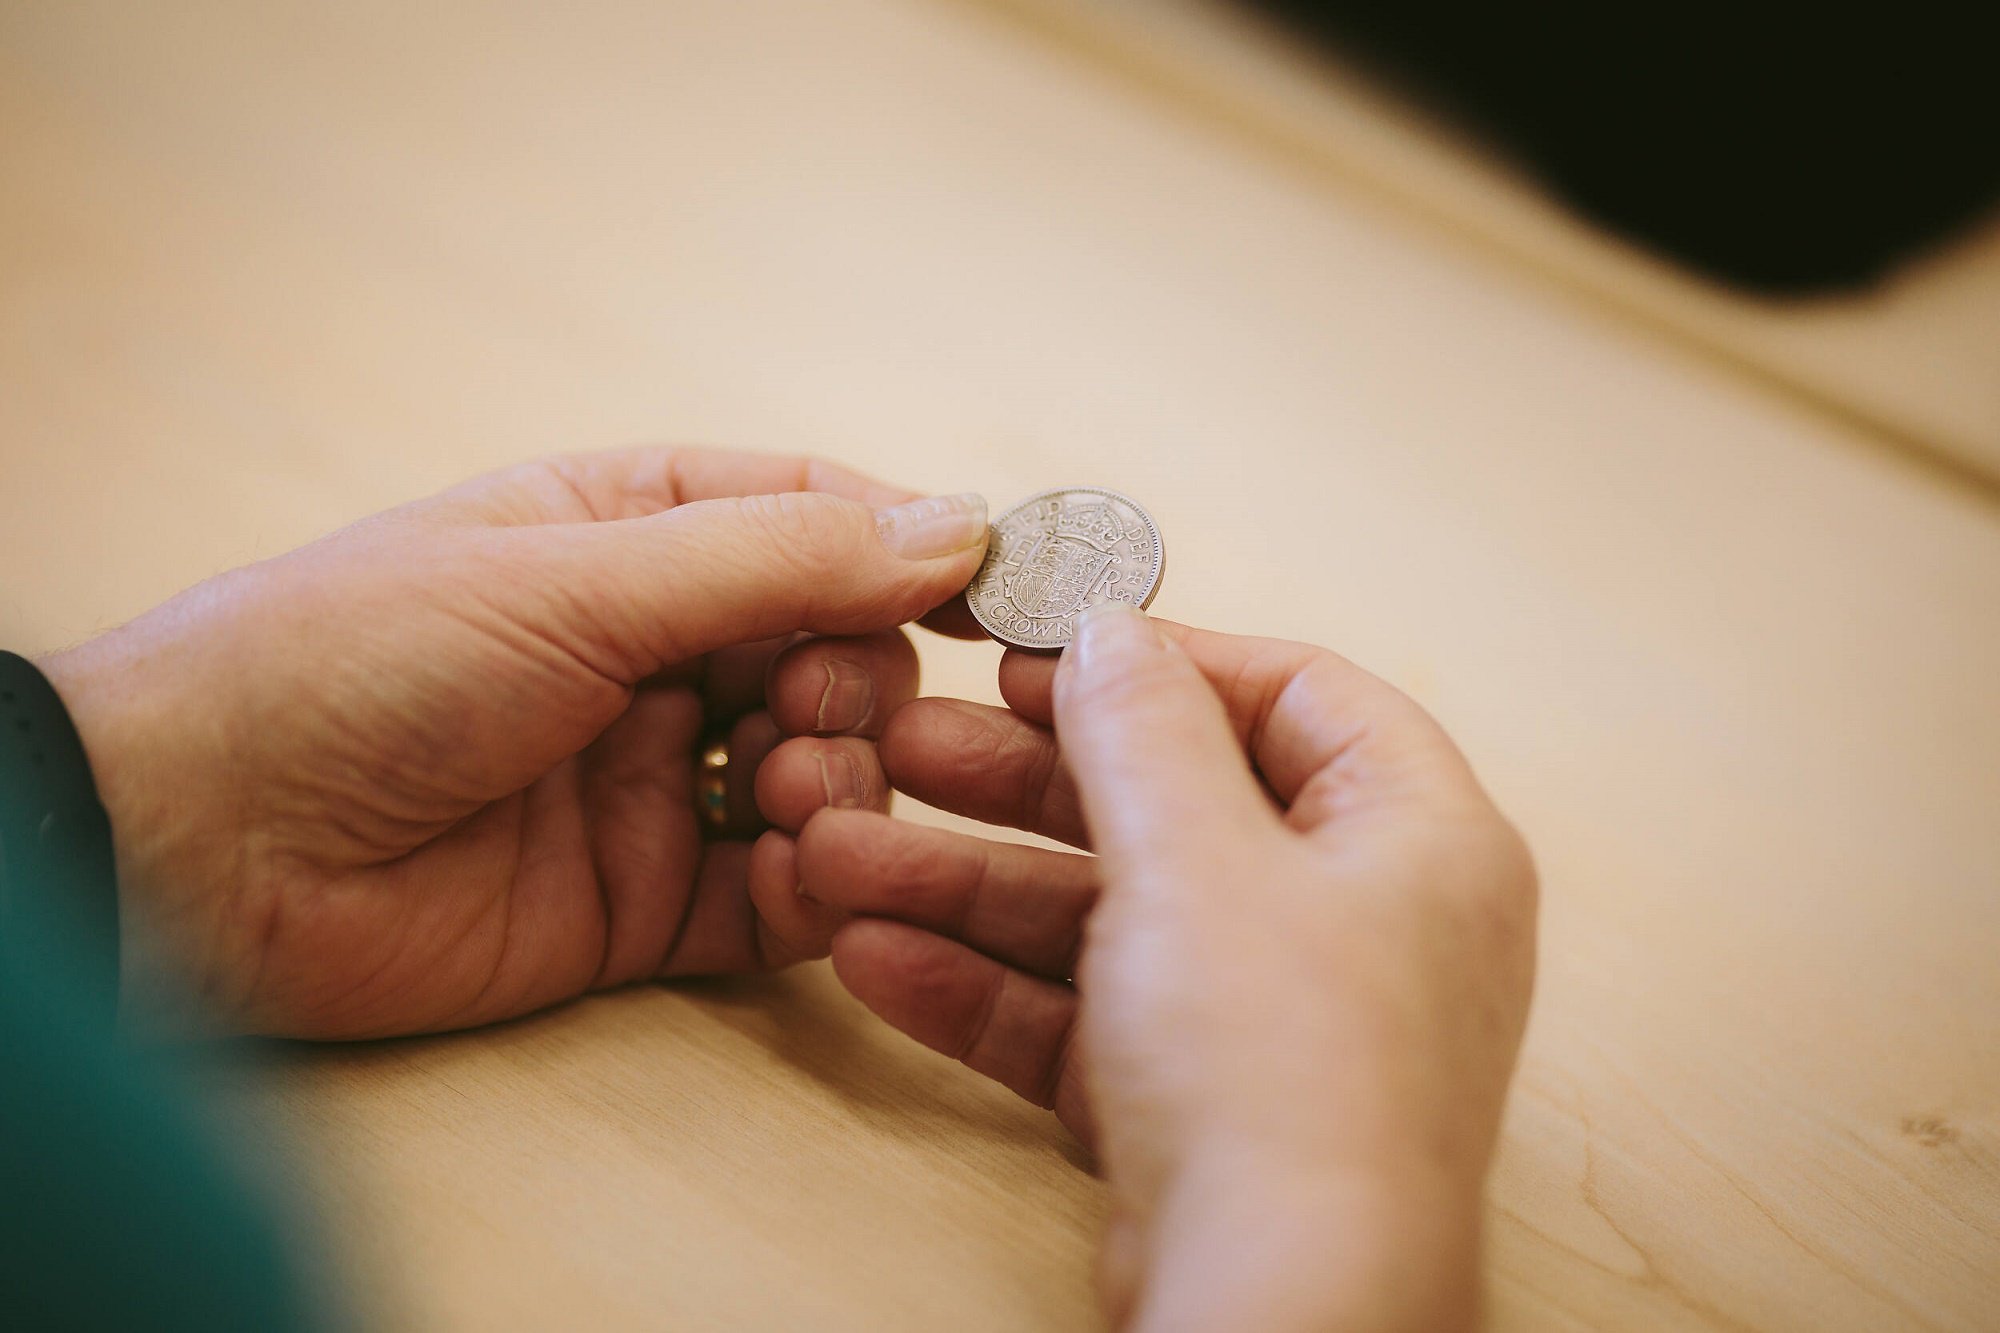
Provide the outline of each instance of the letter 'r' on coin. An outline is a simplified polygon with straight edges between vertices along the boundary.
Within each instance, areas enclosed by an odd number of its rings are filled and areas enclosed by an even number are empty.
[[[1165,552],[1159,529],[1147,511],[1131,498],[1106,488],[1079,486],[1041,491],[998,516],[992,523],[986,559],[964,595],[973,614],[990,636],[1013,647],[1056,652],[1072,642],[1077,614],[1090,606],[1119,601],[1143,609],[1152,602],[1164,574]]]

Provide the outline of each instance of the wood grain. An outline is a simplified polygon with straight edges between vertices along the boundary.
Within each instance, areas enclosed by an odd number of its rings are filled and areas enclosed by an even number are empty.
[[[215,0],[159,9],[92,1],[0,10],[0,639],[34,650],[90,634],[190,582],[483,467],[546,450],[667,437],[820,451],[933,490],[981,489],[1001,503],[1054,481],[1105,481],[1145,499],[1173,550],[1162,615],[1330,643],[1412,689],[1452,727],[1536,847],[1546,878],[1543,983],[1493,1185],[1489,1280],[1498,1328],[1981,1328],[2000,1300],[2000,518],[1979,492],[1901,461],[1855,429],[1424,229],[1356,183],[1300,174],[976,6],[903,0],[316,6]],[[283,1049],[211,1076],[221,1103],[277,1111],[299,1147],[289,1171],[320,1210],[346,1298],[389,1327],[1086,1328],[1098,1191],[1048,1120],[874,1026],[815,968],[773,981],[633,990],[483,1033],[358,1048]],[[992,698],[990,647],[926,644],[932,689]]]

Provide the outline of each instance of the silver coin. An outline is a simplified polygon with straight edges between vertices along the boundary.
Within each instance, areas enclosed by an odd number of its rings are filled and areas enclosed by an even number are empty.
[[[992,523],[986,559],[964,595],[975,617],[993,638],[1016,647],[1054,651],[1071,643],[1077,615],[1089,606],[1116,601],[1143,608],[1154,600],[1164,573],[1165,552],[1158,526],[1144,508],[1122,493],[1099,487],[1065,487],[1039,492],[1003,513]]]

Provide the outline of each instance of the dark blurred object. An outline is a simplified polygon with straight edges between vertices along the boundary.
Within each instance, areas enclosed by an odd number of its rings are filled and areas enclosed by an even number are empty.
[[[1795,8],[1770,4],[1543,7],[1351,0],[1251,0],[1277,16],[1366,60],[1484,132],[1527,164],[1580,211],[1717,277],[1766,292],[1796,294],[1861,285],[1982,216],[2000,197],[2000,46],[1992,40],[1990,5]]]

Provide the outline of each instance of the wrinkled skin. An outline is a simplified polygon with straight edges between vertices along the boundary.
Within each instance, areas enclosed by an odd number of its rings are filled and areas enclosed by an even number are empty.
[[[921,800],[1096,850],[1096,857],[990,842],[861,811],[823,810],[804,827],[798,858],[807,893],[857,917],[834,935],[833,961],[847,986],[892,1024],[1046,1106],[1098,1148],[1114,1197],[1102,1282],[1112,1318],[1143,1329],[1453,1329],[1475,1322],[1479,1198],[1532,987],[1536,884],[1530,857],[1445,734],[1410,699],[1330,653],[1302,645],[1205,633],[1114,609],[1091,616],[1062,662],[1010,653],[1000,675],[1009,710],[924,699],[899,712],[879,746],[888,779]]]
[[[916,498],[823,463],[695,450],[645,449],[525,465],[368,520],[288,555],[211,579],[127,626],[43,664],[75,715],[113,823],[125,926],[128,1011],[193,983],[208,1022],[233,1030],[322,1038],[373,1036],[479,1025],[642,977],[768,968],[824,954],[835,915],[796,897],[791,844],[756,814],[755,782],[781,811],[824,802],[882,806],[887,788],[857,786],[852,758],[917,686],[915,653],[898,629],[962,589],[984,550],[983,505],[929,558],[898,558],[879,535],[875,512]],[[705,736],[731,738],[731,826],[710,831],[694,810],[695,764]]]
[[[78,723],[113,824],[125,934],[123,990],[135,1018],[191,986],[208,1026],[320,1039],[476,1026],[640,978],[775,968],[831,953],[842,982],[888,1022],[1048,1107],[1097,1150],[1113,1196],[1101,1283],[1112,1320],[1142,1330],[1452,1329],[1476,1320],[1479,1199],[1532,985],[1536,879],[1525,849],[1437,724],[1393,689],[1321,648],[1202,632],[1117,610],[1089,615],[1062,661],[1010,652],[1000,666],[1005,708],[919,699],[908,622],[967,633],[960,591],[985,550],[984,506],[973,497],[929,501],[819,462],[697,450],[644,449],[529,464],[376,517],[285,556],[212,579],[125,627],[43,663]],[[890,819],[891,788],[978,820],[1044,833],[1092,856],[991,841]],[[715,738],[729,740],[728,823],[711,827],[697,812],[700,754]]]

